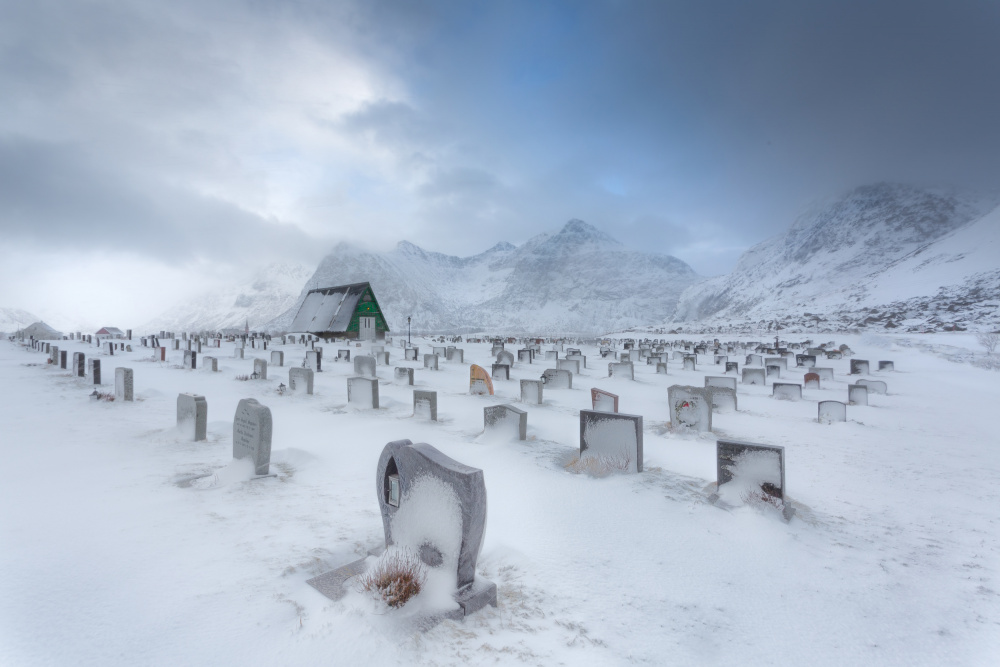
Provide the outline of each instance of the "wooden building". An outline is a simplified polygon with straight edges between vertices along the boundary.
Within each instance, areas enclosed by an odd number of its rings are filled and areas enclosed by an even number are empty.
[[[368,282],[347,285],[314,289],[309,291],[290,327],[291,332],[313,334],[324,338],[343,337],[364,340],[383,340],[389,329],[371,287]]]

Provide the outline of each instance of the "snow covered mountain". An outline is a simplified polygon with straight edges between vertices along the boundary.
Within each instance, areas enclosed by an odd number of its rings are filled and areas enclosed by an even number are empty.
[[[24,328],[33,323],[41,320],[42,318],[27,311],[16,308],[12,308],[0,307],[0,333],[5,333],[10,334]]]
[[[370,281],[392,332],[406,332],[406,316],[412,316],[414,330],[465,332],[474,331],[599,333],[615,327],[644,324],[671,317],[682,290],[701,279],[687,264],[673,257],[627,250],[616,240],[584,222],[572,219],[556,234],[542,234],[517,247],[503,242],[478,255],[462,258],[426,251],[411,243],[401,241],[394,250],[384,253],[369,252],[341,243],[323,261],[303,289],[295,306],[266,326],[271,330],[286,330],[308,290],[320,287]]]
[[[295,303],[303,284],[313,272],[313,268],[305,265],[295,264],[272,263],[258,270],[248,286],[244,281],[219,289],[212,289],[196,299],[182,303],[141,327],[139,331],[156,331],[160,330],[185,331],[243,329],[248,321],[251,329],[259,328],[285,311]]]
[[[787,233],[747,250],[729,275],[714,278],[689,288],[681,297],[670,327],[734,330],[777,325],[784,329],[823,329],[882,328],[919,331],[1000,328],[1000,211],[995,198],[976,197],[899,185],[882,184],[858,188],[843,197],[812,208],[798,218]]]

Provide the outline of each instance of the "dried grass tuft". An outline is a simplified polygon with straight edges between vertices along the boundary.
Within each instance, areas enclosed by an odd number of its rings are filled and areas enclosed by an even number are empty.
[[[402,606],[410,599],[419,593],[426,579],[426,574],[420,560],[408,550],[386,552],[372,569],[359,577],[358,582],[361,591],[367,592],[382,600],[390,607],[397,608]]]

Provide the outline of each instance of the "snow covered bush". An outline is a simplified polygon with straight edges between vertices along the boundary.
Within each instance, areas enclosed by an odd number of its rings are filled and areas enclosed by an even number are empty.
[[[372,594],[383,601],[390,607],[397,608],[402,606],[415,595],[419,594],[426,579],[426,574],[419,559],[408,550],[392,550],[384,553],[375,566],[359,578],[358,583],[361,590]]]
[[[976,338],[978,343],[991,355],[995,352],[996,348],[1000,342],[1000,334],[987,332],[977,334]]]

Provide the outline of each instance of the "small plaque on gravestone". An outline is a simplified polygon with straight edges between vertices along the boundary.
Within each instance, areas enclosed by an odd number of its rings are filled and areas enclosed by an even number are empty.
[[[256,475],[268,475],[272,436],[272,418],[270,409],[252,398],[240,400],[234,417],[233,428],[233,459],[240,459],[248,458],[253,462]]]

